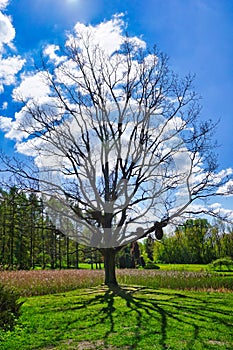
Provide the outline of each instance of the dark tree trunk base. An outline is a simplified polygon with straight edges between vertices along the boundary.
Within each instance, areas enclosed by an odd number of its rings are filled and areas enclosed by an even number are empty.
[[[118,285],[116,277],[115,264],[116,250],[113,248],[106,248],[102,250],[103,256],[104,254],[104,259],[105,277],[105,284],[108,286],[116,286]]]

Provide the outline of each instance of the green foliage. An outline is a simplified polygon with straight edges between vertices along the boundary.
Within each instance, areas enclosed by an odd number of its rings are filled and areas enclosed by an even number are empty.
[[[187,220],[184,224],[177,227],[175,231],[163,238],[162,243],[158,242],[155,242],[154,247],[154,254],[155,260],[161,263],[178,264],[207,264],[216,259],[225,257],[226,255],[233,257],[233,227],[224,225],[222,222],[217,222],[213,225],[210,225],[206,219],[198,219],[194,220]]]
[[[5,269],[21,269],[25,270],[34,269],[39,267],[43,269],[48,267],[52,269],[66,267],[78,267],[78,255],[74,253],[77,251],[77,243],[70,240],[61,232],[55,229],[48,217],[45,214],[44,206],[42,200],[34,194],[27,195],[20,189],[13,187],[8,191],[0,190],[0,265]],[[79,258],[81,259],[84,254],[80,253]]]
[[[215,270],[223,271],[225,269],[229,270],[227,271],[233,270],[233,260],[229,257],[223,257],[225,258],[221,258],[217,259],[210,264],[210,268],[211,267]]]
[[[22,303],[19,302],[19,294],[12,289],[4,286],[3,287],[0,283],[0,328],[4,329],[5,330],[12,329],[14,326],[16,321],[20,314],[20,310]]]

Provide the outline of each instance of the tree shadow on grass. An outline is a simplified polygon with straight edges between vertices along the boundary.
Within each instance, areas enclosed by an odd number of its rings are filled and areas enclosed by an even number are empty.
[[[92,349],[93,344],[101,338],[103,342],[102,346],[97,349],[159,349],[163,350],[171,348],[175,349],[174,345],[171,341],[171,337],[175,337],[177,342],[183,341],[178,337],[185,336],[183,349],[194,349],[196,340],[203,348],[208,349],[205,340],[200,332],[209,325],[211,332],[211,325],[215,324],[217,329],[220,325],[229,328],[229,335],[232,325],[230,321],[231,310],[223,308],[218,309],[215,303],[214,296],[210,295],[206,298],[201,297],[197,294],[182,292],[155,290],[144,287],[114,286],[109,286],[109,288],[105,287],[86,290],[83,294],[79,294],[76,301],[71,306],[68,302],[61,307],[60,311],[75,312],[78,313],[70,320],[65,320],[67,332],[74,329],[84,333],[99,332],[99,337],[90,337],[90,348],[85,349]],[[120,337],[128,337],[121,343],[120,347],[114,347],[110,344],[116,343],[113,338]],[[61,342],[63,338],[61,333],[58,332],[55,342]],[[152,342],[151,346],[146,343],[147,339]],[[188,336],[183,330],[187,328]],[[172,327],[176,328],[172,335]],[[226,349],[230,349],[230,345],[225,347]],[[118,322],[120,317],[122,324]],[[217,341],[214,337],[212,341]],[[59,311],[57,308],[54,312]]]
[[[112,312],[115,311],[114,302],[114,297],[120,297],[125,300],[128,311],[136,313],[136,327],[134,333],[134,341],[129,349],[136,349],[146,332],[142,332],[145,315],[150,319],[157,318],[159,327],[153,331],[159,335],[159,341],[160,349],[165,349],[169,348],[167,331],[168,327],[168,322],[174,321],[182,327],[187,327],[192,329],[192,334],[186,344],[186,349],[192,349],[196,340],[201,341],[199,334],[201,324],[205,322],[222,324],[232,330],[232,323],[229,321],[230,311],[224,311],[216,310],[216,306],[209,302],[194,296],[189,297],[186,293],[167,293],[157,290],[153,290],[142,287],[135,287],[133,288],[117,286],[109,286],[109,290],[104,294],[103,299],[108,305],[101,310],[106,312],[106,319],[108,316],[111,324],[110,330],[105,335],[106,345],[108,337],[114,329],[114,320]],[[170,309],[166,306],[169,304]],[[225,321],[223,318],[225,315]]]
[[[109,289],[108,294],[111,295],[111,303],[110,308],[113,304],[114,297],[118,296],[125,300],[127,306],[131,312],[136,312],[136,325],[133,344],[131,345],[131,349],[136,349],[142,337],[142,333],[143,321],[144,314],[146,314],[151,318],[156,316],[155,312],[157,313],[157,317],[160,322],[160,329],[155,330],[160,336],[160,342],[161,349],[167,349],[166,341],[167,337],[167,319],[170,315],[165,311],[166,310],[157,304],[156,300],[152,300],[145,297],[136,297],[135,294],[139,291],[142,296],[146,291],[147,289],[142,287],[138,287],[131,289],[126,288],[128,287],[123,288],[119,286],[110,286]],[[111,329],[114,329],[114,323],[111,324]],[[105,336],[107,339],[109,332]]]

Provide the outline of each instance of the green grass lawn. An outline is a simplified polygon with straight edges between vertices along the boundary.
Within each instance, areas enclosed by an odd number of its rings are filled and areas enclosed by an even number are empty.
[[[151,289],[144,287],[134,287],[126,286],[113,292],[104,286],[76,290],[69,292],[50,295],[31,297],[27,298],[22,307],[22,314],[17,326],[13,332],[0,333],[0,350],[43,350],[51,349],[55,350],[92,349],[143,349],[201,350],[206,349],[233,349],[233,293],[180,291],[165,289]]]
[[[79,263],[79,269],[91,269],[91,264],[89,263]],[[104,263],[101,263],[101,269],[104,269]],[[93,269],[96,269],[96,264],[94,262],[93,266]],[[97,269],[99,269],[99,263],[97,266]]]
[[[208,265],[202,264],[158,264],[161,270],[169,270],[169,271],[173,270],[178,271],[191,271],[195,272],[206,271],[207,268],[208,270]]]
[[[160,269],[164,270],[187,271],[192,271],[196,272],[205,271],[208,267],[208,265],[202,264],[157,264],[160,268]],[[91,264],[87,263],[79,263],[79,268],[82,269],[91,269]],[[102,270],[104,268],[104,264],[102,262],[101,266]],[[93,269],[96,269],[96,264],[93,264]]]

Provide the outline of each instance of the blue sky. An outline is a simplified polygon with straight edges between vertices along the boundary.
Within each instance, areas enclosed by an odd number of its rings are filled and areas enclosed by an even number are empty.
[[[233,33],[233,0],[105,0],[0,0],[0,7],[4,16],[10,16],[11,28],[0,17],[0,43],[3,42],[0,53],[2,59],[15,56],[25,61],[22,71],[28,66],[32,66],[33,59],[38,60],[43,47],[47,44],[58,44],[63,42],[66,32],[71,30],[77,22],[96,24],[104,20],[108,20],[116,13],[124,13],[130,35],[141,36],[150,45],[155,44],[170,57],[170,64],[176,73],[182,76],[188,73],[196,74],[195,85],[196,90],[202,97],[202,118],[220,120],[215,136],[220,146],[216,151],[219,155],[219,163],[220,169],[233,167],[232,151],[233,147]],[[17,105],[11,103],[11,92],[19,74],[20,70],[15,75],[15,80],[12,85],[4,79],[0,95],[0,116],[13,116],[13,111],[17,110]],[[4,134],[0,133],[0,139],[1,147],[8,151],[12,151],[14,143],[4,138]],[[233,209],[233,202],[231,198],[222,201],[229,209]],[[0,64],[0,83],[6,70],[1,68]],[[5,31],[9,29],[9,36]],[[3,37],[9,38],[3,41]]]

